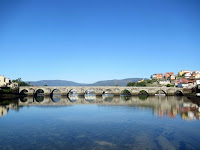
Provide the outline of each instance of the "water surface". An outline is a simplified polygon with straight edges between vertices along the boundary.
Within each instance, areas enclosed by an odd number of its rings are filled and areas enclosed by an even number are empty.
[[[38,101],[32,97],[28,97],[23,99],[13,100],[11,103],[7,102],[1,102],[0,111],[0,149],[71,149],[79,149],[83,150],[94,149],[125,149],[182,149],[200,149],[200,129],[199,131],[200,123],[199,119],[200,117],[199,108],[196,104],[184,97],[167,97],[163,96],[145,97],[117,97],[109,96],[97,97],[93,95],[87,95],[86,98],[82,97],[72,97],[72,99],[55,95],[55,97],[47,97],[39,98]]]

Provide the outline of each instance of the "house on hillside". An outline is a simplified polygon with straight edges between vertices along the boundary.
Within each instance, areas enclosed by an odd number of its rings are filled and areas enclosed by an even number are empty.
[[[185,72],[184,77],[189,79],[192,75],[191,71],[190,73],[186,73]]]
[[[164,85],[170,84],[171,83],[170,80],[164,79],[160,79],[159,82],[159,84]]]
[[[162,73],[159,73],[151,75],[151,79],[162,79],[163,78],[163,74]]]
[[[182,76],[187,73],[191,73],[191,71],[189,70],[182,70],[177,74],[180,76]]]
[[[200,79],[200,72],[198,71],[193,71],[191,75],[191,77],[196,79]]]
[[[137,82],[139,83],[144,81],[144,79],[143,79],[142,79]]]
[[[176,76],[175,75],[171,75],[170,78],[170,80],[176,80]]]
[[[186,88],[188,88],[189,84],[189,81],[186,79],[182,78],[176,81],[176,83],[177,87]]]
[[[172,72],[166,72],[164,76],[165,78],[169,78],[171,76],[175,74]]]
[[[200,85],[200,80],[196,80],[196,85]]]

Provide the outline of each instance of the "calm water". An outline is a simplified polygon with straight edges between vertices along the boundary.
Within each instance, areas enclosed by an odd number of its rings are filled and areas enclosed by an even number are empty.
[[[0,112],[0,150],[9,149],[67,149],[71,150],[76,149],[86,150],[93,149],[115,149],[123,150],[132,149],[171,149],[200,149],[200,115],[198,106],[184,97],[161,97],[157,96],[153,97],[112,97],[112,95],[108,95],[103,97],[96,97],[93,95],[87,95],[86,98],[82,97],[73,96],[69,99],[64,97],[60,98],[57,94],[53,98],[39,96],[41,97],[35,99],[30,97],[10,102],[6,101],[1,101]]]

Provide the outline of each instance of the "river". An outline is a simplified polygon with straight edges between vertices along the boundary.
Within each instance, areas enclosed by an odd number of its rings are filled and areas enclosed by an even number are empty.
[[[39,97],[27,97],[19,99],[8,100],[1,101],[0,110],[0,150],[17,149],[21,150],[26,149],[67,149],[71,150],[75,149],[86,150],[92,149],[97,150],[111,149],[115,150],[142,149],[148,149],[152,150],[159,149],[178,149],[182,150],[187,149],[200,149],[200,120],[200,114],[198,105],[185,97],[166,96],[138,97],[137,96],[131,97],[124,96],[116,97],[109,95],[105,95],[102,97],[97,97],[93,95],[87,95],[84,97],[72,96],[69,98],[56,95],[52,97],[44,97],[40,95]]]

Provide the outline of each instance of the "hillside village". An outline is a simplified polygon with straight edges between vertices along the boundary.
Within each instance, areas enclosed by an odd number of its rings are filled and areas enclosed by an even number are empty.
[[[172,86],[186,88],[191,88],[195,87],[195,86],[200,84],[200,71],[180,70],[176,76],[173,72],[166,72],[163,76],[163,73],[159,73],[151,75],[151,79],[152,79],[156,80],[159,85],[164,86]]]

